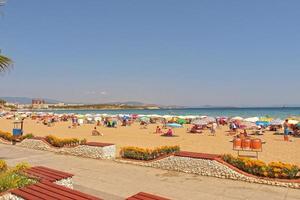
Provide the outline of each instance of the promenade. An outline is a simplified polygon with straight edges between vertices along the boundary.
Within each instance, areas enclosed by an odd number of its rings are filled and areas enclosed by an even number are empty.
[[[262,200],[266,199],[279,200],[293,200],[300,199],[300,190],[241,182],[237,181],[227,180],[169,171],[143,167],[127,164],[123,164],[112,161],[102,160],[88,159],[64,155],[59,155],[49,152],[27,149],[9,145],[0,144],[0,159],[6,160],[9,165],[13,165],[19,162],[25,161],[33,165],[41,165],[60,170],[72,173],[74,174],[75,189],[109,200],[120,200],[142,191],[168,197],[175,200],[204,200],[208,199],[215,200],[237,200],[241,199],[250,200]]]

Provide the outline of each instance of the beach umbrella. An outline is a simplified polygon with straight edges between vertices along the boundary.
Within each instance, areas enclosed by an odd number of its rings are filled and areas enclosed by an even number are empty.
[[[139,120],[145,122],[149,122],[150,120],[150,118],[146,116],[142,116],[144,117],[140,117]]]
[[[266,127],[270,125],[270,122],[264,121],[257,121],[256,124],[258,126],[262,126]]]
[[[258,117],[251,117],[249,118],[244,119],[244,121],[249,122],[253,122],[254,123],[260,120],[259,119]]]
[[[197,120],[196,120],[192,122],[192,124],[200,126],[203,126],[209,124],[207,122],[201,119]]]
[[[276,126],[282,125],[284,122],[283,120],[279,119],[275,119],[271,121],[270,124]]]
[[[241,129],[250,129],[256,127],[256,124],[252,122],[245,121],[241,123],[240,126]]]
[[[211,123],[216,122],[216,119],[213,117],[207,117],[202,119],[208,123]]]
[[[273,119],[269,117],[262,117],[258,120],[260,121],[271,122]]]
[[[288,123],[294,125],[295,125],[299,123],[299,121],[292,119],[288,120]]]
[[[131,116],[129,115],[124,115],[120,117],[124,120],[128,120],[131,119]]]
[[[175,128],[180,128],[183,126],[177,123],[169,123],[165,125],[168,127]]]
[[[181,124],[186,124],[188,122],[184,119],[180,118],[177,120],[177,123],[183,125]]]
[[[232,119],[230,119],[234,121],[235,120],[242,121],[244,119],[242,117],[238,116],[234,117]]]

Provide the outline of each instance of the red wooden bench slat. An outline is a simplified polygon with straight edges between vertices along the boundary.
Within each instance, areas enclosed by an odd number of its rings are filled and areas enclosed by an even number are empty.
[[[160,199],[155,199],[147,197],[137,195],[133,197],[137,198],[139,200],[158,200]]]
[[[86,200],[86,198],[83,198],[79,197],[75,194],[64,191],[63,191],[59,189],[54,188],[41,183],[37,184],[36,185],[36,186],[42,189],[48,190],[49,191],[54,192],[67,198],[74,200],[79,200],[83,199]]]
[[[162,200],[171,200],[169,199],[155,195],[143,192],[141,192],[137,194],[145,197],[148,197],[153,199]]]
[[[103,200],[101,199],[87,194],[74,190],[72,190],[68,188],[55,184],[52,183],[48,181],[41,181],[42,184],[53,187],[54,188],[56,188],[60,190],[68,192],[72,194],[74,194],[80,197],[85,198],[89,200]]]
[[[20,190],[29,194],[31,194],[37,197],[48,200],[57,200],[57,199],[45,194],[39,192],[28,188],[21,188]]]
[[[220,156],[216,154],[209,154],[201,153],[189,152],[185,151],[181,151],[176,153],[175,152],[175,156],[186,157],[196,158],[203,159],[208,159],[213,160],[218,157]]]
[[[31,175],[40,179],[44,179],[51,182],[55,181],[55,179],[51,178],[48,177],[32,171],[26,171],[27,174]]]
[[[85,144],[89,146],[104,147],[113,145],[115,144],[110,143],[106,143],[94,142],[88,142]]]
[[[139,199],[134,197],[130,197],[125,200],[141,200]]]
[[[39,192],[45,194],[54,198],[68,200],[74,200],[73,198],[69,198],[65,196],[61,195],[56,191],[52,191],[44,188],[38,187],[37,185],[33,185],[28,187],[26,188],[28,188]]]
[[[37,184],[36,186],[52,192],[54,192],[62,196],[63,197],[74,200],[86,200],[88,199],[83,197],[76,195],[78,194],[75,194],[73,190],[69,191],[64,191],[47,185],[40,183],[41,184]]]
[[[75,176],[72,174],[68,173],[53,169],[47,168],[48,167],[38,166],[34,167],[36,168],[45,169],[46,170],[58,173],[63,174],[70,177]]]
[[[32,170],[37,170],[41,172],[46,173],[57,176],[61,177],[63,179],[68,177],[70,176],[64,175],[66,174],[56,172],[50,171],[49,170],[37,167],[33,167],[28,170],[34,169]]]
[[[27,200],[46,200],[48,199],[43,199],[35,196],[31,194],[29,194],[18,189],[16,190],[11,191],[11,193],[19,197],[23,198]]]
[[[132,200],[130,199],[135,200],[133,199],[142,200],[171,200],[169,199],[155,195],[143,192],[139,192],[141,193],[136,194],[131,197],[127,198],[127,200]]]
[[[59,180],[64,179],[64,177],[56,175],[51,174],[46,172],[41,171],[37,169],[29,169],[25,171],[29,173],[32,172],[43,175],[44,176],[48,177],[52,179]]]

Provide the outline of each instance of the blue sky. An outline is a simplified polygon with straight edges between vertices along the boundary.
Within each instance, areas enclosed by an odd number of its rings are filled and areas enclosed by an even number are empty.
[[[232,1],[200,0],[191,1],[161,0],[142,1],[138,0],[117,1],[111,0],[42,0],[9,0],[4,8],[0,8],[3,15],[0,19],[0,46],[2,53],[14,59],[14,69],[0,77],[0,96],[19,96],[52,98],[66,101],[99,103],[113,101],[127,101],[131,100],[171,105],[218,105],[251,106],[300,104],[300,1],[294,0],[283,1],[271,0]]]

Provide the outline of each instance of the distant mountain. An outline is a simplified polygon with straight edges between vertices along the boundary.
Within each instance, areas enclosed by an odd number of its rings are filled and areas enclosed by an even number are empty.
[[[11,103],[26,104],[30,104],[32,103],[32,99],[36,99],[35,98],[23,97],[0,97],[0,99],[2,99],[6,101],[7,102]],[[48,99],[47,98],[43,99],[46,103],[53,104],[63,102],[61,101],[52,99]]]

